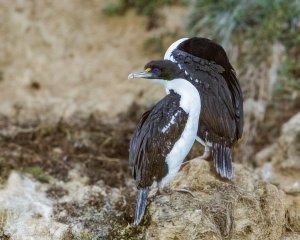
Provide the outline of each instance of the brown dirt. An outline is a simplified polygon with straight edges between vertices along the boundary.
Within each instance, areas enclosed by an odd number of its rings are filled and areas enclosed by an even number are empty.
[[[131,135],[140,116],[145,111],[145,107],[133,104],[126,113],[119,114],[117,118],[117,123],[105,123],[100,116],[97,117],[93,115],[86,119],[77,119],[73,122],[68,122],[60,121],[55,124],[49,123],[47,124],[36,121],[25,124],[9,123],[5,117],[0,122],[0,126],[5,126],[5,130],[0,131],[0,157],[1,175],[2,179],[6,179],[10,170],[15,169],[26,171],[26,169],[34,167],[39,167],[52,176],[62,180],[68,180],[68,171],[73,168],[76,164],[80,163],[84,174],[89,177],[90,185],[102,179],[107,186],[118,187],[124,186],[124,178],[130,176],[128,165],[128,148]],[[196,145],[191,153],[186,158],[190,159],[200,154],[200,146]]]
[[[133,104],[127,113],[119,116],[118,124],[113,124],[105,123],[99,118],[92,115],[87,119],[78,119],[73,123],[68,123],[61,121],[56,124],[48,124],[37,122],[33,122],[22,125],[13,124],[3,121],[0,125],[5,126],[5,130],[0,133],[0,153],[1,174],[3,178],[6,178],[10,169],[17,169],[24,170],[31,167],[39,167],[49,174],[63,180],[67,180],[69,170],[73,168],[76,163],[80,163],[83,169],[83,173],[89,177],[91,183],[95,182],[101,179],[109,186],[124,186],[124,177],[129,175],[127,160],[128,156],[128,148],[129,140],[135,125],[144,108]]]

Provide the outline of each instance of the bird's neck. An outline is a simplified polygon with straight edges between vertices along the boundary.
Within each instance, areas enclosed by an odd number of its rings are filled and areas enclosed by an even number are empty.
[[[167,50],[164,56],[164,60],[165,59],[171,60],[172,58],[171,56],[172,52],[184,41],[189,39],[187,38],[184,38],[180,39],[173,43]]]
[[[172,90],[181,96],[180,103],[180,107],[184,109],[183,110],[187,112],[187,113],[200,114],[201,106],[201,101],[200,96],[198,91],[194,86],[193,84],[186,80],[182,79],[178,78],[180,79],[175,79],[166,83],[165,86],[168,91]]]

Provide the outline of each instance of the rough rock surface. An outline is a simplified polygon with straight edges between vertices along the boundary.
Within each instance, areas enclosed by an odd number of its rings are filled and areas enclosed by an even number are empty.
[[[300,194],[300,112],[283,125],[281,131],[281,135],[277,141],[272,145],[263,150],[256,155],[256,162],[260,165],[262,165],[262,177],[272,183],[279,186],[279,188],[284,190],[286,193],[295,194]]]
[[[273,240],[280,239],[284,231],[285,223],[285,194],[275,186],[264,182],[256,178],[251,171],[245,169],[243,166],[235,164],[235,176],[232,182],[228,181],[223,181],[211,171],[212,166],[208,162],[195,159],[185,166],[171,186],[174,189],[183,188],[188,189],[194,194],[176,192],[169,195],[156,196],[149,208],[149,213],[147,221],[150,221],[146,236],[150,239],[227,239],[268,239]]]
[[[256,154],[256,163],[261,166],[259,171],[263,179],[273,184],[278,186],[278,188],[283,190],[287,195],[286,203],[288,207],[287,215],[288,227],[292,232],[300,232],[300,113],[298,113],[282,126],[281,135],[275,143]]]
[[[57,222],[51,217],[54,203],[51,199],[47,198],[44,190],[46,186],[38,182],[36,182],[27,177],[16,172],[12,172],[8,180],[5,188],[0,191],[0,239],[6,239],[5,235],[9,240],[8,235],[11,239],[18,240],[28,240],[35,239],[46,240],[50,238],[56,239],[60,239],[68,227],[67,225]]]
[[[5,187],[0,193],[0,214],[1,218],[0,231],[0,236],[8,236],[14,239],[132,239],[206,239],[264,239],[268,240],[291,239],[299,239],[300,221],[299,223],[300,211],[299,196],[287,195],[275,186],[260,179],[256,173],[238,164],[234,164],[235,174],[233,181],[225,181],[219,178],[214,172],[211,163],[198,159],[194,159],[183,167],[170,187],[172,189],[185,189],[191,192],[184,192],[170,191],[165,194],[150,197],[149,205],[141,226],[132,226],[133,217],[134,195],[132,180],[128,182],[126,188],[121,189],[105,187],[101,182],[89,185],[86,177],[78,175],[78,169],[70,172],[70,181],[65,183],[52,179],[50,184],[37,182],[23,175],[12,172]],[[59,189],[64,189],[64,194],[53,199],[53,193],[60,193]],[[125,194],[130,194],[129,199]]]

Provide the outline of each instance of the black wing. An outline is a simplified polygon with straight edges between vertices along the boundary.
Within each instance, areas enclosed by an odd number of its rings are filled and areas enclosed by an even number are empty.
[[[229,108],[233,108],[234,113],[235,127],[235,141],[242,136],[243,128],[243,98],[241,89],[238,80],[237,80],[235,71],[230,63],[226,53],[222,46],[214,42],[209,39],[197,37],[193,37],[186,40],[181,43],[177,48],[177,49],[182,51],[197,58],[191,59],[201,63],[201,60],[207,60],[203,62],[205,71],[210,68],[209,72],[214,72],[218,73],[217,77],[219,83],[222,82],[222,84],[229,92],[232,103],[230,106],[226,105]],[[226,93],[223,97],[228,97]],[[209,80],[203,80],[209,83]],[[225,128],[223,132],[226,132]],[[218,76],[219,75],[223,77]]]
[[[185,40],[176,47],[171,54],[170,59],[178,64],[182,70],[184,77],[190,81],[200,92],[202,108],[199,121],[198,136],[204,140],[212,143],[212,153],[216,170],[221,176],[230,179],[232,178],[232,157],[231,146],[242,136],[243,128],[243,101],[242,92],[234,70],[229,61],[225,51],[221,46],[208,39],[195,37]]]
[[[227,82],[223,76],[225,69],[221,66],[213,62],[192,55],[176,48],[172,53],[171,56],[175,62],[179,64],[180,68],[185,72],[185,78],[189,80],[198,90],[200,92],[202,108],[199,127],[198,134],[202,139],[207,141],[223,143],[230,146],[240,138],[242,133],[243,123],[242,93],[239,85],[234,73],[233,68],[230,74],[231,78]]]
[[[144,113],[134,132],[130,143],[129,154],[129,164],[133,171],[133,176],[137,183],[137,188],[144,188],[152,185],[154,180],[159,181],[168,173],[168,167],[165,161],[166,157],[171,150],[175,143],[180,137],[183,131],[189,115],[180,107],[180,95],[172,92],[166,96],[150,110]]]

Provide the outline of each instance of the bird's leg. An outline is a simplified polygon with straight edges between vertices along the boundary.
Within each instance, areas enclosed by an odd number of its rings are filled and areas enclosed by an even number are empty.
[[[158,193],[161,195],[165,195],[166,194],[166,190],[165,192],[164,189],[159,187],[158,189]]]
[[[204,147],[205,145],[205,149],[203,155],[198,158],[201,159],[208,160],[211,156],[211,147],[207,144],[209,143],[204,141],[199,137],[197,135],[196,140],[196,141],[203,145]]]
[[[189,193],[190,194],[194,197],[195,197],[193,193],[189,190],[184,188],[167,189],[167,191],[163,188],[165,187],[159,184],[158,186],[158,190],[157,193],[161,195],[168,195],[172,193],[173,192]]]
[[[207,160],[211,157],[211,150],[209,146],[205,145],[205,146],[204,154],[198,158],[202,159]]]
[[[168,190],[167,192],[164,188],[165,187],[159,184],[158,187],[158,194],[161,195],[167,195],[168,194]]]
[[[195,196],[190,190],[183,188],[178,189],[176,188],[177,189],[172,189],[172,191],[174,191],[184,193],[189,193],[192,197],[196,197]]]
[[[203,155],[197,158],[186,161],[182,163],[181,168],[182,168],[188,163],[194,160],[200,159],[201,160],[209,160],[209,159],[211,156],[211,151],[209,146],[205,145],[205,150]]]
[[[183,188],[168,189],[168,191],[165,190],[161,188],[159,188],[158,191],[159,194],[162,195],[168,195],[172,193],[173,192],[175,192],[188,193],[194,197],[195,197],[194,195],[190,190]]]

